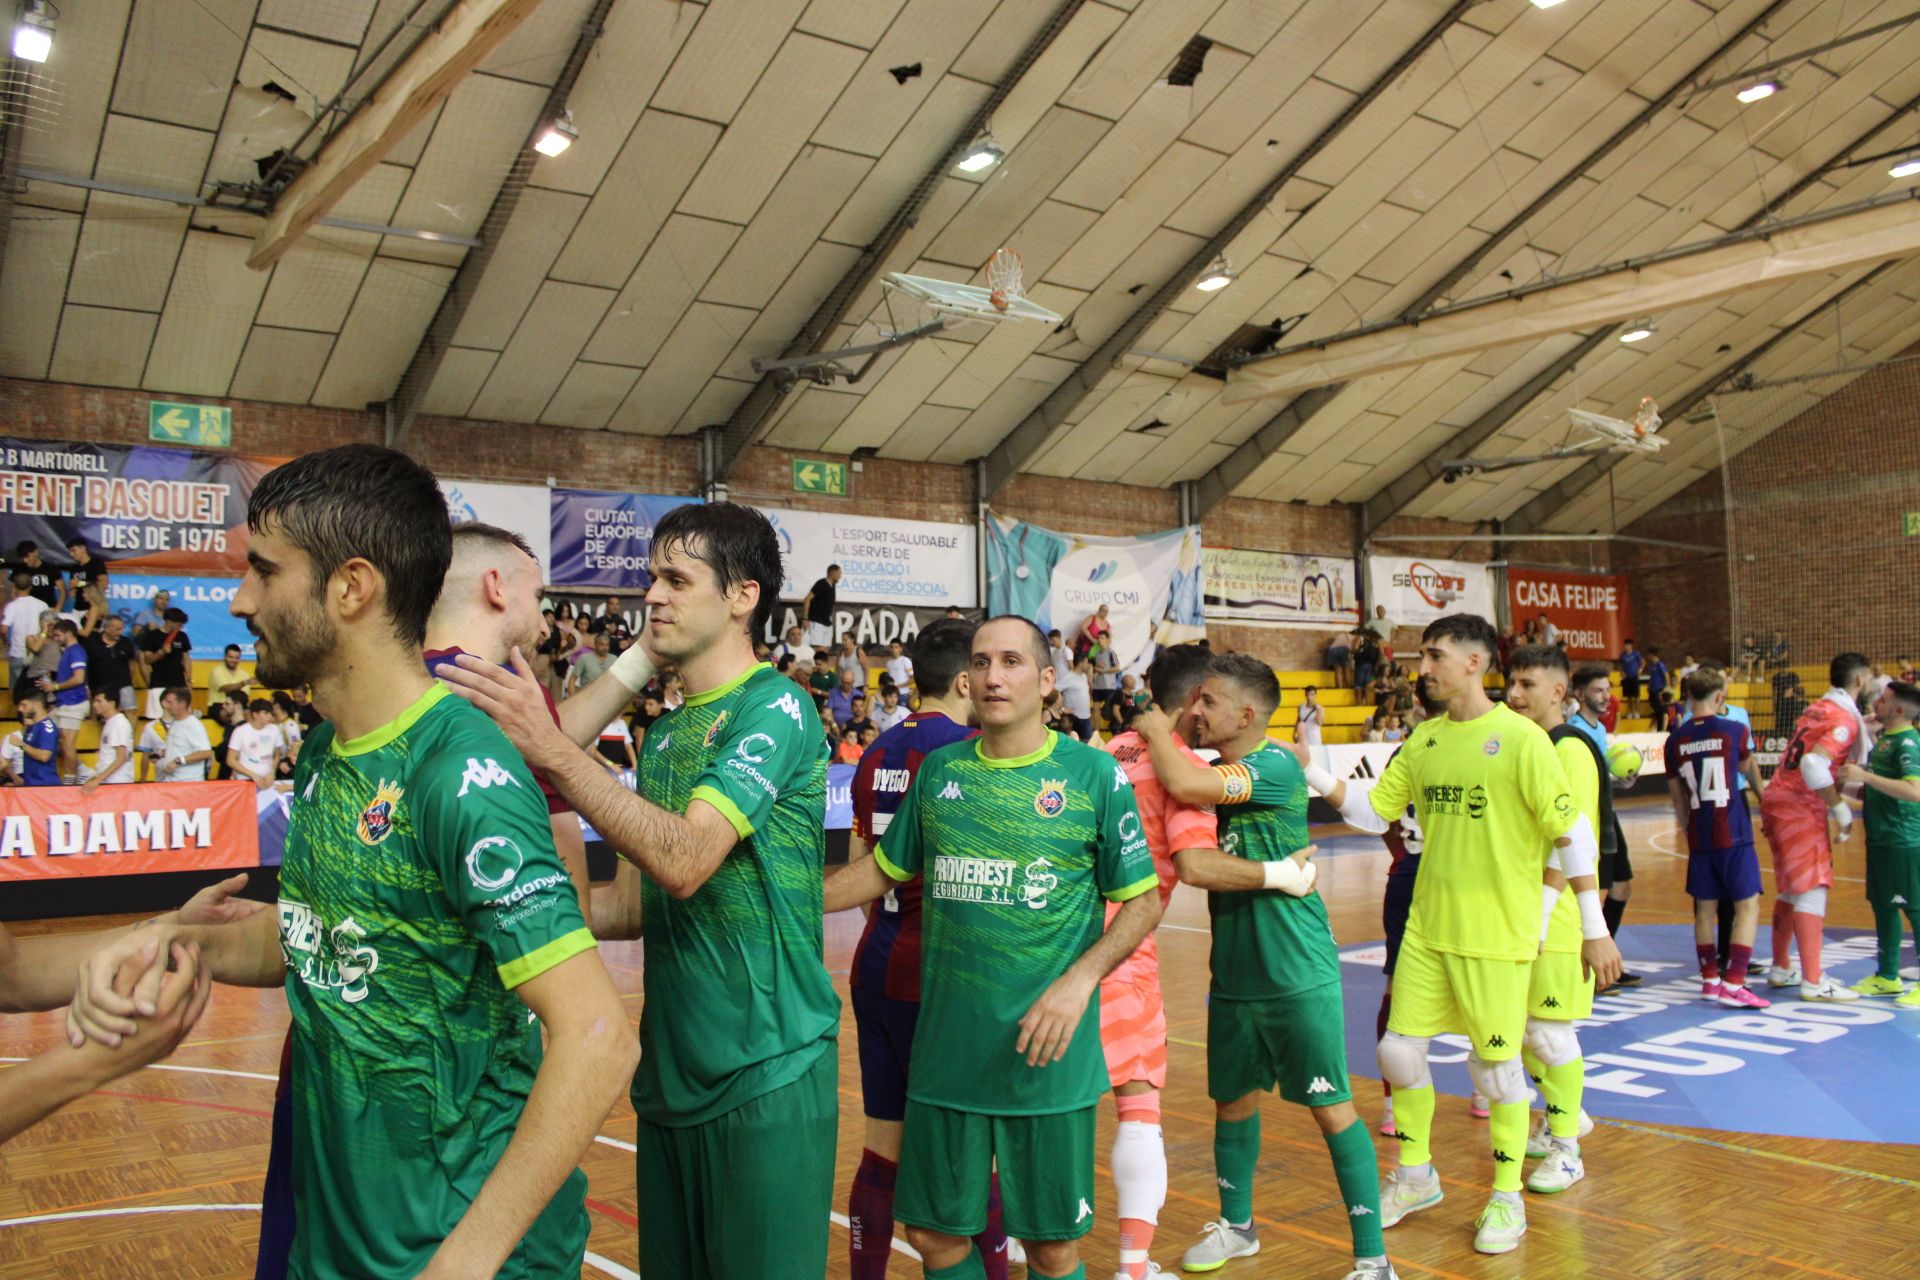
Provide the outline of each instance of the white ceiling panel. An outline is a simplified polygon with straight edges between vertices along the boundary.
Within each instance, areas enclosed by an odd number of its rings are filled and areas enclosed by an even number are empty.
[[[569,369],[565,378],[548,403],[539,421],[549,424],[591,429],[604,428],[615,411],[631,391],[642,369],[580,361]]]
[[[453,274],[448,269],[410,264],[396,264],[382,259],[373,261],[314,392],[314,404],[357,409],[391,397]]]
[[[245,263],[252,246],[251,241],[209,232],[188,233],[177,264],[145,370],[144,385],[155,390],[210,396],[227,395],[267,283],[266,274],[250,270]]]
[[[107,386],[138,387],[157,319],[154,313],[68,304],[64,309],[48,376],[57,381]]]
[[[335,339],[333,334],[256,325],[251,331],[227,393],[236,398],[299,404],[309,401]]]
[[[692,302],[656,356],[608,424],[612,429],[662,435],[671,431],[698,396],[732,347],[753,321],[753,311],[703,302]]]
[[[714,0],[700,8],[698,22],[653,98],[653,105],[662,110],[724,123],[731,120],[784,46],[790,28],[806,6],[805,0]]]
[[[911,118],[994,9],[994,0],[911,0],[876,45],[867,40],[844,42],[873,49],[819,125],[813,139],[819,144],[873,157],[883,154],[903,125]],[[900,80],[891,73],[891,68],[919,65],[919,73]]]
[[[8,318],[0,327],[0,375],[26,378],[48,377],[48,367],[59,325],[68,270],[81,227],[81,217],[70,213],[15,205],[4,257],[0,264],[0,313]]]
[[[615,296],[614,291],[549,280],[537,295],[469,411],[471,417],[504,421],[537,421]]]
[[[449,347],[442,357],[438,368],[421,401],[421,412],[448,417],[465,417],[500,356],[496,351],[456,346]]]

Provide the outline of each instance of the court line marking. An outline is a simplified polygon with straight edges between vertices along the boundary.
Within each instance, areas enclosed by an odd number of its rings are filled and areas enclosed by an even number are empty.
[[[1648,837],[1648,842],[1656,852],[1673,859],[1684,861],[1688,860],[1689,855],[1675,851],[1662,845],[1660,841],[1664,838],[1671,840],[1679,835],[1678,831],[1659,831]],[[1866,884],[1864,878],[1834,874],[1832,878],[1837,881],[1860,884]],[[1759,868],[1762,874],[1771,877],[1775,874],[1769,860],[1761,862]]]
[[[1878,1181],[1920,1190],[1920,1181],[1784,1153],[1608,1117],[1594,1116],[1594,1120],[1599,1123],[1678,1141],[1720,1149],[1743,1155],[1774,1160],[1842,1175]]]

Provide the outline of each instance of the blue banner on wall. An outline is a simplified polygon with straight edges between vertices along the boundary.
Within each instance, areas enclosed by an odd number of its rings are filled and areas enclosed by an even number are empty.
[[[190,656],[196,659],[219,659],[228,643],[241,645],[244,659],[253,660],[253,638],[243,622],[229,613],[231,602],[240,585],[240,578],[193,577],[172,575],[147,575],[115,572],[109,575],[109,609],[128,619],[130,635],[132,619],[148,608],[156,590],[166,590],[170,595],[169,607],[180,608],[190,616],[184,629],[193,642]]]
[[[824,830],[851,829],[853,824],[852,785],[857,766],[836,762],[828,765]]]
[[[555,586],[598,587],[616,591],[643,591],[652,583],[647,568],[654,524],[670,510],[699,499],[686,497],[555,489],[551,501],[551,560],[550,583]]]

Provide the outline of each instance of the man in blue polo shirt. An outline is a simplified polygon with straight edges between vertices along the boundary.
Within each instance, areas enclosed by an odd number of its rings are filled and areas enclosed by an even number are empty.
[[[56,760],[60,739],[59,731],[47,713],[46,694],[31,690],[20,697],[17,706],[24,728],[22,739],[23,756],[22,776],[26,786],[61,786],[61,778]]]

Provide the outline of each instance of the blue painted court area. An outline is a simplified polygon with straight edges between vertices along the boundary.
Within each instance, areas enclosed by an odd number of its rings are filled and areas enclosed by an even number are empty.
[[[1639,1122],[1824,1139],[1920,1144],[1920,1107],[1911,1106],[1912,1083],[1920,1071],[1920,1010],[1900,1009],[1884,998],[1839,1004],[1801,1002],[1795,988],[1770,993],[1762,981],[1757,989],[1775,1002],[1764,1011],[1731,1010],[1700,1000],[1691,929],[1686,925],[1625,926],[1618,940],[1629,967],[1647,980],[1628,995],[1597,1000],[1594,1018],[1578,1025],[1586,1062],[1586,1109],[1593,1115]],[[1377,1079],[1373,1026],[1384,981],[1380,970],[1385,944],[1374,943],[1342,950],[1347,1035],[1351,1070]],[[1825,966],[1850,984],[1873,972],[1874,940],[1870,930],[1830,928],[1826,931]],[[1440,1092],[1469,1095],[1465,1037],[1443,1036],[1434,1041],[1433,1073]],[[1764,955],[1768,935],[1763,927],[1759,941]],[[1902,964],[1911,965],[1911,941]]]

